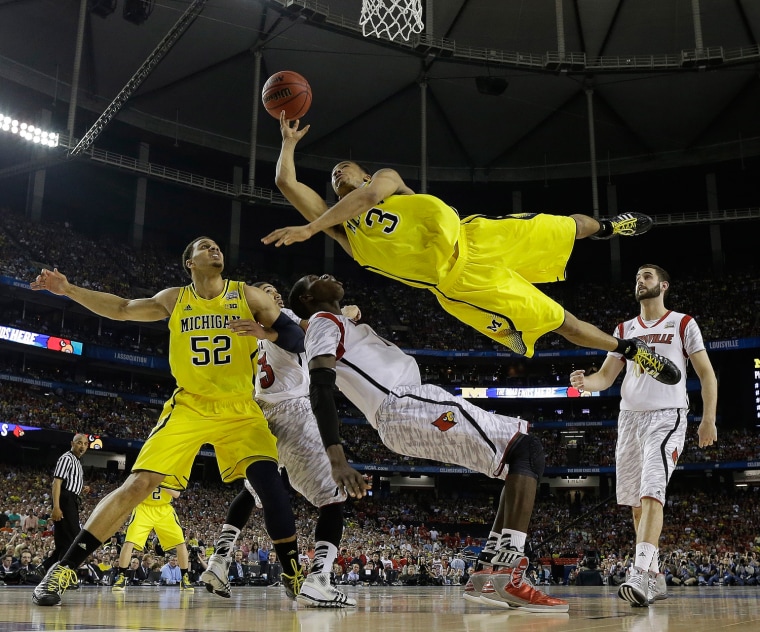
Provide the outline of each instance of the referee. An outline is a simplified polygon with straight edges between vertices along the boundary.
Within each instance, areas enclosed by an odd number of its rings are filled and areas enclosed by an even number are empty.
[[[80,501],[80,493],[89,491],[89,487],[84,486],[84,479],[83,470],[80,460],[88,448],[88,440],[85,434],[76,434],[71,443],[71,449],[59,457],[53,474],[52,493],[53,507],[51,518],[55,523],[54,534],[55,550],[41,563],[46,571],[69,549],[80,529],[79,513]]]

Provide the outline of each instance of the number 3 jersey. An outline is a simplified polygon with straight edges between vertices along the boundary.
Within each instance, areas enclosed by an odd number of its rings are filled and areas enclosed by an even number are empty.
[[[255,395],[257,399],[271,404],[275,404],[285,400],[309,396],[309,376],[304,353],[297,354],[287,351],[268,340],[258,340],[258,370],[256,376]],[[281,309],[284,314],[300,326],[301,319],[288,309]]]
[[[254,371],[252,359],[256,352],[256,338],[236,335],[228,327],[230,321],[238,319],[254,319],[245,297],[245,282],[225,280],[224,290],[216,298],[206,299],[199,297],[192,284],[181,288],[168,324],[170,333],[169,358],[171,370],[179,388],[195,395],[212,399],[224,399],[247,395],[252,396]]]
[[[343,224],[352,249],[353,257],[361,266],[415,287],[429,288],[438,284],[451,268],[451,258],[460,235],[460,218],[454,209],[438,198],[424,194],[390,196],[375,207]]]

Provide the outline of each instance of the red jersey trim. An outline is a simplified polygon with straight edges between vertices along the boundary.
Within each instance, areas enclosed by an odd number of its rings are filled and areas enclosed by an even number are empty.
[[[316,317],[325,318],[332,321],[339,328],[340,334],[340,339],[336,351],[336,360],[340,360],[345,353],[345,348],[344,344],[345,340],[345,329],[343,324],[337,316],[328,312],[321,312],[316,315]]]
[[[681,341],[683,352],[684,357],[687,358],[689,357],[685,347],[685,331],[689,323],[693,318],[689,315],[684,315],[681,321],[679,328],[679,333]]]
[[[657,322],[652,325],[652,327],[656,327],[658,325],[669,316],[672,312],[672,310],[668,310]],[[638,323],[645,329],[649,329],[649,328],[644,322],[641,318],[641,314],[637,317]]]

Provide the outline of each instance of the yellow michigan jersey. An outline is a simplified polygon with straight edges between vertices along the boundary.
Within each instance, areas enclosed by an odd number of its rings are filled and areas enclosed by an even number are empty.
[[[256,338],[236,335],[227,327],[232,320],[253,317],[245,299],[243,282],[225,280],[224,289],[219,296],[207,300],[198,296],[192,285],[180,288],[177,301],[169,319],[170,341],[170,365],[178,387],[166,403],[157,423],[140,452],[132,471],[143,470],[165,474],[164,487],[181,490],[186,488],[196,453],[205,444],[213,444],[222,480],[228,482],[245,477],[246,468],[254,461],[265,460],[277,461],[276,442],[260,409],[253,399]],[[141,504],[142,512],[155,509]]]
[[[451,259],[460,234],[460,218],[455,210],[436,197],[424,194],[391,196],[363,214],[344,223],[354,259],[365,268],[395,279],[412,286],[426,288],[436,285],[452,266]]]
[[[228,326],[231,320],[254,318],[245,299],[243,282],[226,280],[224,290],[219,296],[211,299],[203,299],[196,293],[193,284],[181,288],[177,301],[169,320],[170,340],[169,359],[172,373],[179,388],[189,393],[211,399],[224,399],[252,393],[255,362],[251,361],[256,351],[256,339],[236,335],[229,330]]]
[[[392,195],[364,214],[343,223],[355,260],[367,269],[415,287],[425,288],[433,292],[443,308],[456,318],[516,352],[531,358],[537,338],[562,326],[565,316],[563,307],[538,289],[534,284],[564,280],[566,265],[575,241],[576,225],[573,217],[523,213],[491,218],[475,214],[461,220],[455,210],[433,195]]]

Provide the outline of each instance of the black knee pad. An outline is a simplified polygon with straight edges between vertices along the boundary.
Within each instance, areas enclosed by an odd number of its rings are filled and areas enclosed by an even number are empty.
[[[509,474],[514,474],[532,477],[537,480],[542,476],[545,466],[545,454],[540,440],[536,436],[522,434],[515,441],[515,442],[507,452],[505,456],[505,461],[509,467]]]

